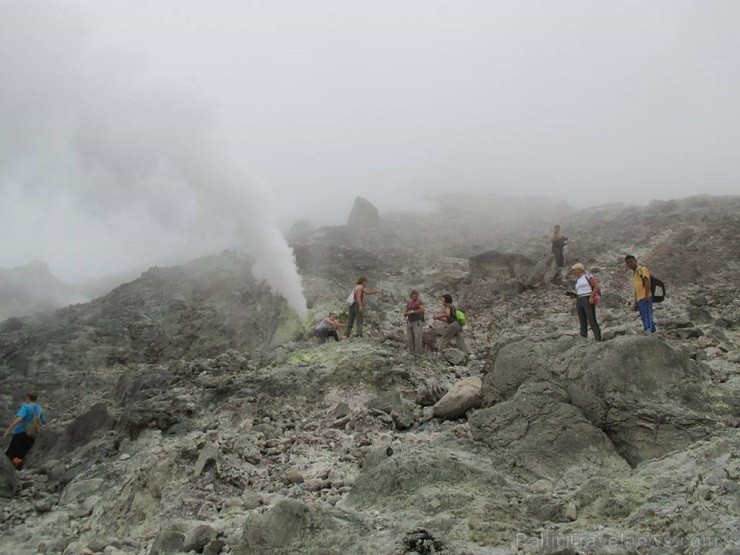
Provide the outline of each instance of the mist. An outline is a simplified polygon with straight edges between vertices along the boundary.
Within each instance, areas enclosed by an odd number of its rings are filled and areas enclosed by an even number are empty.
[[[243,247],[254,257],[254,276],[265,280],[304,318],[307,307],[292,253],[280,231],[272,190],[249,174],[248,169],[221,149],[213,121],[213,108],[190,86],[160,80],[147,69],[145,59],[127,56],[125,52],[90,49],[84,27],[66,10],[48,14],[43,3],[20,9],[0,30],[3,53],[28,52],[30,56],[4,56],[0,71],[11,86],[4,94],[0,121],[5,129],[1,162],[3,198],[12,207],[3,223],[3,236],[17,239],[5,245],[4,260],[21,260],[30,254],[51,262],[56,273],[70,280],[129,270],[144,265],[182,262],[223,248]]]
[[[367,197],[383,212],[432,206],[426,199],[448,193],[540,194],[565,200],[576,207],[612,202],[643,204],[655,198],[676,198],[698,193],[738,194],[740,173],[736,146],[740,140],[740,36],[737,32],[740,9],[735,2],[624,2],[608,4],[584,1],[342,2],[336,0],[253,2],[140,1],[21,2],[6,4],[0,26],[0,188],[4,209],[0,266],[7,267],[42,258],[61,279],[74,280],[183,261],[224,248],[245,247],[256,259],[255,271],[298,308],[305,307],[291,252],[277,229],[302,216],[318,225],[344,223],[355,195]]]

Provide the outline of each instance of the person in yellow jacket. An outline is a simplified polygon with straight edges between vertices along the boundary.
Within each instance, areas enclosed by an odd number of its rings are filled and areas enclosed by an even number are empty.
[[[632,270],[633,274],[633,285],[635,293],[635,301],[634,308],[639,311],[644,331],[649,334],[655,333],[656,327],[653,317],[653,308],[651,288],[650,273],[648,267],[643,265],[639,265],[636,259],[632,254],[625,257],[625,263],[628,269]]]

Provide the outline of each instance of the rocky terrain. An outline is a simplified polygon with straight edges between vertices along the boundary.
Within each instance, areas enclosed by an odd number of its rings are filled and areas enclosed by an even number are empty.
[[[232,250],[174,268],[154,268],[96,301],[0,323],[0,413],[9,421],[25,390],[35,386],[51,419],[19,474],[0,456],[0,554],[126,554],[447,554],[706,553],[728,555],[740,552],[740,248],[740,198],[697,197],[643,207],[610,206],[580,211],[523,201],[452,201],[455,217],[440,229],[438,215],[383,215],[359,201],[346,227],[314,229],[305,224],[291,235],[310,310],[310,320],[301,324],[285,303],[251,275],[249,257]],[[468,359],[456,349],[433,350],[415,359],[406,353],[401,309],[412,287],[435,313],[439,295],[450,292],[469,318],[465,336],[474,354]],[[598,312],[605,342],[580,339],[572,302],[550,256],[546,235],[553,223],[560,223],[569,239],[566,260],[585,262],[604,285],[604,300]],[[318,344],[307,332],[330,309],[346,318],[345,298],[360,273],[382,291],[368,306],[365,338]],[[667,283],[668,297],[655,310],[659,334],[646,337],[629,305],[632,287],[622,256],[634,254]],[[426,319],[425,343],[432,348],[441,329]],[[526,221],[511,218],[519,210],[529,211]]]

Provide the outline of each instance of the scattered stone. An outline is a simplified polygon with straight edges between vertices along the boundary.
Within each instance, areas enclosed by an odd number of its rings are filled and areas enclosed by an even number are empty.
[[[296,470],[294,470],[289,472],[285,475],[285,479],[286,483],[293,484],[299,484],[304,482],[304,477],[302,473]]]
[[[482,380],[478,377],[468,377],[459,382],[439,401],[434,406],[434,416],[443,419],[455,419],[460,418],[465,415],[467,411],[480,406],[482,400],[481,396]]]
[[[217,537],[217,532],[215,528],[207,524],[200,524],[193,529],[185,541],[183,547],[184,551],[194,551],[197,553],[202,553],[207,544]]]
[[[461,366],[466,364],[468,359],[467,355],[462,351],[456,348],[445,348],[442,353],[444,358],[450,365],[455,366]]]
[[[529,489],[532,493],[543,494],[551,494],[553,491],[553,485],[551,481],[544,479],[542,479],[535,482],[530,485]]]

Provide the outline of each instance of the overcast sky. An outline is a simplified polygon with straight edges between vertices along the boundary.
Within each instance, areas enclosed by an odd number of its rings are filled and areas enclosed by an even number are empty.
[[[361,193],[383,209],[412,206],[419,196],[464,190],[557,196],[577,206],[614,201],[643,203],[655,198],[675,198],[697,193],[740,194],[740,3],[733,1],[557,1],[314,0],[224,1],[159,0],[38,2],[0,1],[0,191],[2,198],[0,266],[8,267],[45,258],[62,278],[74,279],[159,261],[229,245],[240,226],[218,221],[224,198],[213,202],[209,194],[234,198],[234,180],[243,180],[246,192],[236,195],[244,205],[269,206],[270,222],[282,225],[303,214],[319,224],[344,222],[354,196]],[[234,169],[227,193],[214,183],[210,194],[189,163],[205,149]]]

